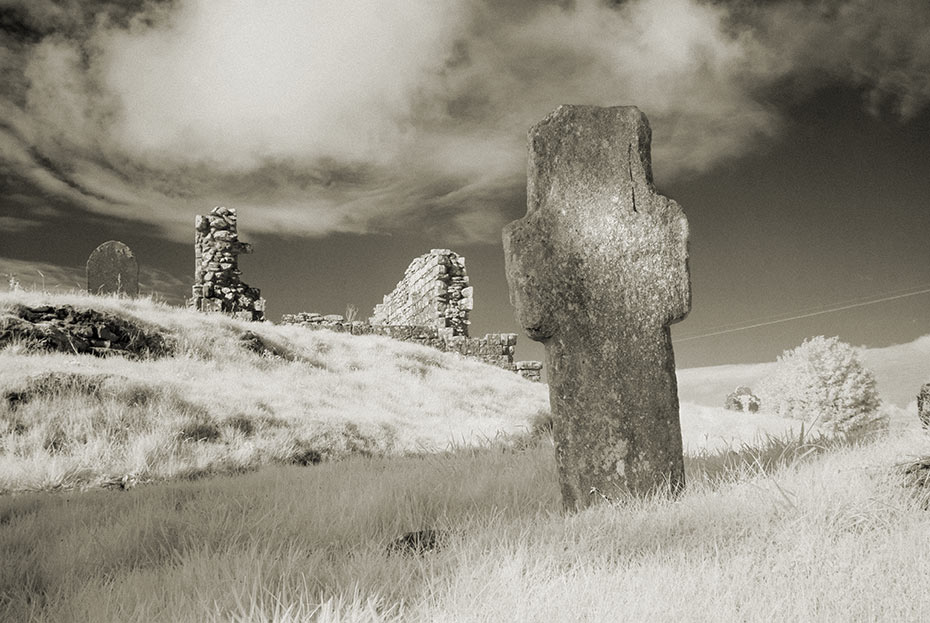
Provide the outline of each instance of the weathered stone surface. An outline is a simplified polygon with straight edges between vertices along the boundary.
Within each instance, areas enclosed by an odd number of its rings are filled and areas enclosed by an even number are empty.
[[[923,427],[926,428],[930,428],[930,382],[922,386],[917,398],[918,415]]]
[[[87,291],[92,294],[125,294],[131,296],[137,296],[139,287],[138,279],[139,275],[138,263],[131,249],[124,243],[112,240],[101,244],[89,255],[86,265]]]
[[[542,362],[536,361],[519,361],[514,363],[515,372],[524,378],[533,382],[541,382],[541,374],[543,366]]]
[[[646,117],[635,107],[562,106],[529,131],[528,215],[506,227],[503,236],[507,276],[518,320],[532,339],[544,342],[560,482],[564,504],[569,508],[584,507],[602,495],[612,499],[628,494],[645,495],[656,490],[677,491],[685,484],[675,366],[668,325],[682,319],[690,309],[687,218],[676,203],[654,192],[650,152],[651,132]]]
[[[750,388],[745,386],[738,386],[734,391],[727,395],[724,407],[729,410],[745,412],[758,412],[761,405],[761,400],[753,394]]]

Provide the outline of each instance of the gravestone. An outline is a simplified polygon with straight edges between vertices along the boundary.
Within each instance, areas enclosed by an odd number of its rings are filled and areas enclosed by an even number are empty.
[[[138,296],[138,278],[139,270],[137,262],[131,249],[124,243],[112,240],[99,245],[90,255],[86,264],[87,290],[92,294],[110,294],[117,293],[132,296]]]
[[[687,218],[676,203],[654,192],[651,169],[651,131],[646,118],[636,107],[562,106],[529,131],[528,204],[526,217],[507,225],[503,233],[507,277],[518,320],[531,338],[545,345],[558,468],[563,502],[569,509],[582,508],[601,496],[613,500],[629,494],[643,496],[659,491],[676,492],[685,484],[674,357],[668,325],[684,318],[690,309]]]

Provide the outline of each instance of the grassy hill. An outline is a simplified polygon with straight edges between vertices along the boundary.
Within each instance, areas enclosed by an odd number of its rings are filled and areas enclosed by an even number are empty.
[[[429,348],[376,336],[355,336],[266,323],[248,323],[161,305],[145,299],[131,301],[79,295],[53,296],[30,293],[0,294],[0,319],[16,305],[72,305],[107,312],[162,333],[174,346],[171,356],[136,358],[37,352],[20,343],[0,350],[0,394],[24,394],[25,401],[0,400],[0,491],[102,485],[127,478],[135,482],[245,470],[272,463],[311,463],[355,454],[394,455],[435,451],[458,445],[474,445],[527,433],[535,416],[548,413],[547,388],[503,370]],[[259,353],[250,349],[245,332],[252,332],[262,343]]]
[[[14,293],[0,296],[0,324],[18,304],[93,306],[166,336],[163,357],[135,358],[35,352],[23,341],[0,350],[0,522],[0,620],[45,622],[342,621],[635,621],[924,620],[930,608],[923,575],[930,560],[927,468],[907,478],[900,468],[930,454],[930,441],[912,416],[886,434],[831,438],[785,433],[798,423],[682,402],[687,488],[678,499],[617,500],[571,515],[561,509],[551,439],[528,432],[549,413],[546,388],[505,371],[412,344],[210,317],[143,301]]]

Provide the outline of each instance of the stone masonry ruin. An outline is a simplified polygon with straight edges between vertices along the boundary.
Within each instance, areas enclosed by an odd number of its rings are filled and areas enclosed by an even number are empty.
[[[324,315],[316,313],[303,313],[282,316],[282,324],[295,324],[312,329],[325,329],[357,335],[383,335],[394,339],[422,344],[447,352],[452,352],[512,371],[532,381],[540,382],[542,363],[537,361],[517,361],[513,359],[517,335],[512,333],[492,333],[480,338],[468,337],[469,313],[473,308],[473,289],[468,283],[464,258],[447,249],[435,249],[428,253],[414,259],[395,288],[375,309],[368,321],[349,321],[340,315]]]
[[[433,249],[428,253],[414,259],[406,270],[403,278],[391,293],[384,296],[383,303],[376,305],[369,321],[371,325],[413,326],[425,326],[451,330],[453,336],[468,336],[469,313],[473,308],[473,292],[465,268],[465,258],[447,249]]]
[[[738,386],[735,390],[726,396],[725,401],[724,408],[728,410],[754,413],[759,411],[761,404],[761,400],[752,392],[751,388],[744,386]]]
[[[265,302],[260,295],[260,290],[249,286],[240,280],[241,272],[238,268],[238,255],[252,252],[251,244],[238,241],[236,209],[217,206],[213,208],[208,215],[197,215],[195,221],[195,279],[190,306],[199,311],[211,311],[229,313],[240,319],[260,321],[264,318]]]

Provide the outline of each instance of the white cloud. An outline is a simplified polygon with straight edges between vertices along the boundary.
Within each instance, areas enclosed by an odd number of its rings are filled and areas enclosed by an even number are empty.
[[[930,101],[930,45],[922,35],[930,24],[930,11],[923,0],[906,0],[874,12],[864,0],[833,0],[813,6],[794,2],[728,5],[697,0],[632,0],[615,7],[593,0],[578,0],[567,8],[553,2],[473,0],[358,0],[354,2],[279,0],[272,5],[254,0],[119,3],[99,0],[93,3],[8,2],[44,33],[38,43],[0,44],[0,70],[21,77],[0,100],[0,160],[44,190],[97,212],[127,216],[157,225],[177,239],[188,239],[192,215],[220,203],[239,207],[253,229],[300,235],[442,224],[466,238],[496,241],[501,211],[492,193],[512,198],[525,169],[525,131],[561,103],[636,104],[651,118],[657,181],[705,169],[747,152],[778,131],[782,119],[764,95],[787,76],[811,90],[822,73],[868,88],[875,111],[890,106],[906,118]]]
[[[385,163],[393,159],[409,139],[411,94],[441,67],[447,42],[459,17],[456,8],[429,0],[285,1],[273,5],[255,0],[184,2],[168,28],[107,31],[99,36],[103,84],[109,91],[120,94],[123,109],[112,129],[115,139],[128,153],[145,161],[205,161],[220,168],[249,168],[259,165],[264,157],[287,158],[327,157],[339,160]]]

